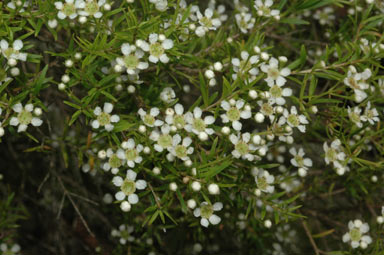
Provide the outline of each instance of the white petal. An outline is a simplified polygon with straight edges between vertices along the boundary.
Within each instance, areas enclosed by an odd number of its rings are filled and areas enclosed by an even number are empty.
[[[221,103],[221,107],[225,110],[228,111],[231,107],[228,101],[223,100]]]
[[[216,225],[220,223],[221,222],[221,218],[218,216],[214,214],[209,218],[209,222],[213,224],[214,225]]]
[[[43,121],[40,119],[36,117],[34,117],[33,119],[32,117],[31,123],[32,125],[37,127],[42,125]]]
[[[158,108],[155,107],[150,110],[150,115],[154,117],[156,117],[160,112]]]
[[[175,112],[179,115],[183,114],[184,110],[184,107],[180,104],[176,104],[174,108],[175,108]]]
[[[132,181],[136,180],[137,174],[137,173],[132,170],[128,170],[127,173],[127,178]]]
[[[193,112],[195,118],[200,118],[202,114],[202,110],[198,107],[195,107],[194,111]]]
[[[123,43],[121,47],[121,52],[125,55],[129,55],[131,52],[131,47],[129,43]]]
[[[209,222],[206,218],[202,218],[200,221],[200,224],[205,227],[208,227],[209,226]]]
[[[120,191],[115,194],[115,198],[120,201],[124,199],[126,196],[124,193],[125,192]]]
[[[139,200],[138,196],[135,194],[130,194],[128,197],[128,202],[132,204],[137,204]]]
[[[192,143],[192,139],[189,137],[187,137],[183,139],[183,141],[182,145],[186,147],[187,147]]]
[[[213,210],[215,211],[219,211],[223,208],[223,204],[220,202],[215,202],[217,203],[213,204]]]
[[[16,112],[19,113],[21,112],[23,108],[21,103],[18,103],[16,104],[11,108]]]
[[[215,122],[215,118],[212,116],[206,116],[204,119],[204,123],[207,125],[213,124]]]
[[[196,208],[193,212],[193,213],[195,217],[199,217],[201,215],[201,211],[200,208]]]
[[[146,188],[147,186],[147,184],[145,180],[138,180],[136,183],[136,188],[140,190],[142,190]]]
[[[238,121],[233,121],[232,126],[236,131],[240,131],[242,127],[242,124]]]
[[[283,68],[280,72],[280,74],[286,77],[286,76],[290,75],[291,72],[289,68]]]
[[[98,120],[93,120],[91,124],[94,129],[98,129],[100,126],[100,124]]]
[[[20,124],[18,127],[18,132],[22,132],[26,131],[26,130],[28,126],[23,124]]]
[[[111,118],[111,122],[115,123],[118,122],[119,122],[120,118],[118,115],[112,115]]]
[[[15,40],[13,44],[13,48],[16,50],[21,50],[23,46],[23,42],[20,40]]]
[[[167,63],[169,62],[169,59],[167,55],[165,54],[164,54],[160,56],[160,60],[161,62],[166,64]]]
[[[172,48],[173,46],[174,45],[172,40],[168,39],[164,40],[162,44],[163,48],[167,50]]]
[[[10,119],[10,123],[8,123],[12,126],[17,126],[19,124],[19,120],[15,117],[13,117]]]
[[[109,114],[110,113],[111,113],[113,109],[113,105],[110,103],[104,103],[104,107],[103,108],[104,112]]]

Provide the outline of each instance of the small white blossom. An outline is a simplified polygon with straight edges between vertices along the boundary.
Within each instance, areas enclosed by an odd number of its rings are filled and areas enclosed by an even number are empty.
[[[25,132],[29,124],[31,124],[36,127],[40,126],[42,124],[42,120],[38,117],[34,117],[34,113],[33,112],[34,106],[31,104],[27,104],[23,107],[21,103],[17,103],[12,107],[13,111],[17,113],[17,117],[12,117],[10,120],[9,124],[12,126],[18,126],[18,132]]]
[[[173,138],[172,137],[169,133],[170,133],[171,129],[169,125],[163,125],[161,128],[161,132],[155,130],[151,132],[150,136],[149,138],[154,141],[157,142],[154,146],[154,149],[159,152],[161,152],[170,148],[171,147],[172,147]]]
[[[118,230],[114,229],[111,231],[111,235],[114,237],[120,238],[119,239],[120,244],[124,245],[128,242],[132,242],[136,239],[135,238],[132,234],[134,232],[134,228],[135,227],[122,224],[123,225],[120,225]]]
[[[372,239],[369,235],[365,234],[369,232],[369,227],[368,223],[364,223],[360,220],[356,219],[358,220],[350,221],[349,221],[348,225],[349,231],[345,234],[344,234],[342,238],[343,242],[350,242],[353,249],[358,248],[359,246],[364,249],[371,243],[372,243]]]
[[[228,101],[224,100],[221,102],[221,106],[226,112],[227,113],[223,114],[220,115],[222,119],[223,123],[225,123],[232,122],[232,126],[236,131],[240,131],[242,127],[242,123],[238,120],[243,119],[247,119],[251,118],[252,114],[250,108],[251,107],[245,107],[244,108],[245,104],[244,100],[240,99],[236,101],[231,99],[228,103]]]
[[[57,15],[59,19],[64,19],[67,17],[69,17],[71,19],[73,19],[77,17],[78,15],[77,10],[83,8],[85,4],[83,0],[66,0],[63,2],[59,2],[59,1],[54,3],[57,10],[58,9],[59,11]]]
[[[179,158],[184,161],[186,161],[190,159],[188,155],[192,154],[194,150],[194,148],[190,146],[192,142],[192,140],[190,137],[186,137],[182,140],[180,135],[178,134],[177,134],[173,136],[172,141],[172,147],[168,148],[168,151],[175,157]]]
[[[80,7],[83,9],[78,12],[78,13],[83,16],[92,16],[96,18],[101,18],[103,14],[100,10],[106,3],[106,0],[80,0],[81,2]]]
[[[352,112],[351,107],[348,107],[348,115],[351,121],[356,124],[357,127],[361,128],[363,125],[362,123],[363,119],[361,115],[361,113],[362,109],[358,107],[354,107]]]
[[[287,81],[285,77],[289,76],[291,72],[289,68],[285,67],[280,70],[279,67],[279,61],[275,58],[271,57],[268,63],[269,64],[263,63],[260,68],[263,72],[267,74],[267,78],[264,80],[268,83],[269,87],[273,87],[275,85],[282,87],[286,82]]]
[[[166,50],[173,48],[174,44],[172,40],[170,39],[165,38],[165,36],[162,36],[155,33],[153,33],[149,35],[149,44],[146,42],[142,40],[137,40],[136,45],[146,52],[149,52],[150,56],[149,57],[149,61],[153,63],[157,63],[159,60],[163,63],[168,63],[169,59],[166,53]]]
[[[356,102],[360,102],[364,100],[367,96],[366,92],[363,90],[367,90],[370,86],[366,81],[370,78],[372,74],[371,70],[367,68],[362,73],[358,73],[355,67],[354,66],[350,66],[348,71],[347,76],[344,80],[344,83],[348,86],[354,90]]]
[[[338,138],[331,143],[330,148],[326,142],[324,143],[323,148],[325,152],[325,161],[327,165],[331,163],[333,163],[333,164],[336,169],[340,169],[344,168],[343,163],[346,157],[346,153],[345,155],[342,145],[341,147],[341,142]]]
[[[229,138],[232,143],[235,147],[233,151],[232,152],[233,157],[238,158],[246,159],[252,162],[255,158],[256,157],[249,152],[256,151],[256,147],[252,144],[250,142],[251,135],[248,133],[240,134],[240,133],[236,136],[235,134],[231,134]]]
[[[223,204],[221,202],[217,202],[212,205],[207,203],[208,202],[202,202],[200,206],[200,208],[196,208],[193,213],[195,217],[201,217],[200,224],[205,227],[208,227],[210,223],[214,225],[216,225],[220,223],[221,222],[221,218],[215,214],[214,213],[215,211],[219,211],[223,208]]]
[[[273,185],[275,179],[273,175],[269,174],[269,172],[263,169],[260,169],[256,168],[255,171],[255,181],[258,189],[263,192],[269,193],[273,193],[275,188]]]
[[[124,141],[121,145],[122,149],[117,150],[117,155],[120,159],[125,160],[126,160],[128,166],[132,168],[135,167],[135,163],[139,164],[140,163],[141,163],[143,159],[140,155],[144,148],[143,145],[139,144],[136,145],[134,139],[131,138],[126,141]]]
[[[157,107],[153,107],[155,108],[151,108],[149,113],[148,113],[141,108],[137,111],[145,125],[149,126],[150,127],[159,126],[163,125],[164,122],[155,118],[156,117],[159,115],[160,111]]]
[[[164,88],[160,94],[160,98],[163,102],[167,103],[171,103],[176,97],[176,95],[174,91],[171,87],[167,87],[165,88]]]
[[[237,58],[233,58],[231,61],[232,65],[233,65],[233,69],[235,73],[232,75],[232,79],[236,80],[237,78],[238,77],[243,78],[250,74],[249,79],[251,82],[255,79],[257,74],[259,73],[259,69],[253,66],[259,61],[259,57],[255,55],[252,56],[251,57],[247,51],[242,51],[240,55],[241,55],[241,60]]]
[[[270,17],[274,17],[278,19],[279,19],[280,11],[276,9],[273,9],[269,8],[273,5],[273,1],[271,0],[255,0],[255,2],[254,6],[259,16]]]
[[[27,59],[27,53],[23,53],[19,51],[23,48],[23,42],[20,40],[15,40],[12,45],[12,47],[10,47],[8,42],[6,40],[2,39],[0,42],[0,46],[2,55],[7,59],[8,59],[8,62],[14,62],[11,66],[16,65],[17,61],[17,60],[26,61]]]
[[[137,49],[135,45],[131,45],[128,43],[123,43],[121,47],[121,51],[124,55],[125,56],[116,58],[116,63],[120,66],[124,66],[128,74],[133,75],[138,74],[140,70],[143,70],[148,68],[148,64],[149,63],[140,61],[140,59],[144,56],[144,52],[140,49]]]
[[[184,113],[184,107],[180,104],[179,103],[174,106],[174,110],[175,114],[167,114],[165,118],[166,123],[167,123],[174,126],[178,129],[182,129],[185,128],[187,122],[186,121]]]
[[[378,112],[375,107],[371,109],[371,102],[369,101],[365,109],[363,116],[361,116],[361,118],[363,121],[367,121],[372,125],[374,125],[375,122],[379,122],[380,120],[378,116],[379,116]]]
[[[195,31],[197,36],[201,37],[205,35],[209,30],[215,30],[219,27],[221,26],[221,20],[217,18],[213,18],[214,10],[210,8],[208,8],[204,11],[204,15],[199,11],[196,12],[196,14],[198,21],[200,25],[201,26],[197,27]]]
[[[248,30],[251,30],[254,26],[255,22],[255,18],[253,18],[251,13],[247,13],[243,12],[235,15],[236,23],[242,33],[248,33]]]
[[[305,116],[301,114],[299,115],[295,106],[292,106],[289,113],[287,109],[284,109],[283,116],[280,117],[279,122],[278,124],[282,126],[285,122],[286,123],[291,127],[294,128],[294,127],[298,128],[300,132],[304,133],[306,130],[306,126],[304,125],[309,123]]]
[[[125,162],[125,161],[121,159],[115,154],[111,148],[108,148],[106,152],[106,158],[108,158],[108,162],[104,163],[102,167],[105,171],[107,171],[112,170],[110,171],[114,174],[117,174],[119,170],[119,169]]]
[[[0,243],[0,248],[1,254],[8,255],[19,255],[20,253],[21,248],[20,245],[16,244],[15,244],[10,247],[8,247],[6,243],[2,243],[1,245]]]
[[[318,20],[321,25],[333,25],[333,23],[336,18],[334,14],[334,9],[331,7],[326,7],[320,10],[317,10],[313,16],[316,20]]]
[[[215,120],[214,116],[209,115],[209,116],[204,117],[204,120],[202,117],[202,111],[199,107],[195,107],[193,113],[193,115],[190,111],[185,114],[185,119],[187,123],[186,127],[185,125],[185,129],[189,132],[193,132],[194,134],[198,135],[202,132],[204,132],[208,135],[212,135],[215,131],[207,126],[212,124],[216,121]]]
[[[296,148],[292,147],[289,151],[292,156],[294,156],[290,161],[293,166],[300,168],[309,169],[307,168],[312,167],[313,162],[312,161],[310,158],[304,158],[305,154],[303,148],[300,148],[297,152]]]
[[[132,170],[128,170],[124,179],[123,178],[119,176],[115,176],[112,181],[112,182],[115,186],[120,187],[120,191],[119,191],[115,194],[115,198],[119,201],[123,201],[127,197],[127,201],[132,205],[138,203],[139,199],[138,195],[134,193],[137,191],[135,190],[144,190],[147,186],[147,184],[145,180],[136,180],[137,174],[137,173]]]
[[[116,123],[120,121],[120,117],[117,115],[111,115],[111,113],[113,109],[113,105],[110,103],[104,103],[103,110],[98,106],[95,108],[94,113],[97,118],[91,122],[91,124],[94,129],[98,129],[100,126],[105,128],[105,130],[109,132],[113,130],[114,126],[113,123]]]

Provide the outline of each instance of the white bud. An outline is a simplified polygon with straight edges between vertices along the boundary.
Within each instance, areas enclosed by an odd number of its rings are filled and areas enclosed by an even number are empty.
[[[272,140],[276,137],[275,136],[274,134],[269,134],[265,137],[267,137],[267,140],[272,141],[274,141]]]
[[[264,60],[268,60],[269,59],[269,55],[267,53],[263,52],[261,54],[261,58]]]
[[[37,116],[40,116],[42,113],[42,109],[38,107],[37,106],[34,110],[34,114]]]
[[[134,0],[126,0],[127,3],[134,3]]]
[[[205,77],[209,79],[211,79],[215,77],[215,75],[213,71],[211,70],[206,70],[205,73]]]
[[[260,113],[256,113],[255,117],[255,121],[259,123],[265,122],[264,121],[265,118],[263,114],[259,112]]]
[[[260,47],[256,46],[254,48],[255,53],[258,54],[262,51],[261,50]]]
[[[68,67],[72,67],[73,65],[73,61],[70,59],[69,59],[65,61],[65,66]]]
[[[287,136],[286,138],[286,142],[289,144],[291,144],[295,141],[294,140],[292,136]]]
[[[261,195],[261,190],[259,189],[255,189],[254,194],[258,197],[262,196]]]
[[[192,166],[192,161],[190,160],[186,160],[184,163],[184,165],[188,167]]]
[[[281,15],[278,15],[274,16],[274,19],[278,21],[279,21],[281,17],[279,16]]]
[[[58,23],[56,19],[52,19],[54,20],[48,20],[48,26],[53,29],[57,27]]]
[[[17,64],[17,60],[12,58],[11,57],[8,61],[8,65],[11,66],[15,66]]]
[[[378,216],[377,219],[377,223],[379,224],[383,224],[384,220],[384,217],[382,216]]]
[[[283,113],[284,109],[282,106],[276,106],[275,109],[276,113],[280,113],[279,114]]]
[[[254,135],[252,138],[252,142],[257,145],[259,145],[261,141],[261,136],[259,135]]]
[[[111,5],[107,3],[104,5],[104,10],[109,11],[111,10]]]
[[[3,127],[0,127],[0,137],[2,137],[3,136],[5,132]]]
[[[286,127],[285,125],[285,130],[287,133],[291,133],[292,131],[292,127],[291,127],[287,125]]]
[[[193,31],[196,29],[196,25],[192,23],[192,24],[189,25],[189,29]]]
[[[371,181],[375,183],[378,181],[378,177],[375,175],[374,174],[371,178]]]
[[[100,150],[98,153],[98,158],[103,159],[105,159],[107,155],[107,154],[105,150]]]
[[[58,86],[59,91],[60,90],[64,90],[66,87],[67,86],[63,83],[59,83]]]
[[[103,202],[106,204],[111,204],[113,201],[113,196],[111,194],[107,193],[103,196]]]
[[[122,91],[123,89],[123,88],[122,84],[118,84],[115,86],[115,90],[118,92]]]
[[[195,181],[193,181],[191,185],[191,186],[194,192],[195,191],[196,192],[201,190],[201,184],[199,182]]]
[[[367,5],[368,4],[371,4],[375,1],[373,0],[366,0]]]
[[[215,62],[214,65],[214,69],[217,71],[222,71],[223,66],[221,62]]]
[[[178,187],[176,183],[174,182],[173,182],[169,184],[169,189],[172,191],[176,191]]]
[[[212,78],[214,79],[210,79],[209,82],[209,86],[214,87],[217,83],[216,79]]]
[[[304,168],[299,168],[298,171],[299,176],[301,177],[305,177],[307,174],[307,170]]]
[[[315,105],[310,107],[310,111],[314,114],[316,114],[318,111],[317,105],[316,107]]]
[[[128,93],[132,94],[135,93],[136,88],[134,87],[136,86],[130,85],[129,85],[127,89]]]
[[[122,72],[123,68],[121,65],[116,64],[114,67],[114,71],[118,73],[121,72]]]
[[[360,242],[360,246],[362,249],[366,249],[368,245],[366,242],[362,241]]]
[[[262,147],[258,150],[258,154],[261,156],[265,156],[267,151],[266,147]]]
[[[194,199],[190,199],[187,201],[187,205],[190,209],[194,209],[196,206],[197,205],[195,200]]]
[[[188,85],[184,85],[183,87],[183,91],[187,93],[191,92],[190,91],[190,86]]]
[[[264,226],[267,228],[271,228],[272,224],[273,223],[269,220],[265,220],[264,222]]]
[[[287,57],[283,56],[279,56],[278,59],[280,62],[286,63],[288,61]]]
[[[14,77],[19,75],[20,73],[20,72],[19,68],[15,67],[11,68],[11,72],[10,70],[12,76],[14,76]]]
[[[342,174],[343,176],[345,172],[345,168],[341,167],[342,168],[339,168],[336,170],[337,174],[341,176]]]
[[[177,131],[177,127],[174,125],[172,125],[171,128],[171,132],[176,132]]]
[[[191,171],[192,175],[195,176],[196,176],[197,172],[197,169],[195,168],[194,167]]]
[[[250,98],[255,99],[259,96],[258,95],[257,91],[254,90],[250,90],[248,94]]]
[[[129,202],[125,201],[123,201],[120,205],[122,211],[127,212],[129,212],[131,209],[131,204]]]
[[[164,41],[166,38],[164,34],[160,34],[158,37],[160,41]]]
[[[201,141],[205,141],[208,140],[208,136],[206,132],[200,132],[198,136]]]
[[[86,23],[87,22],[87,18],[84,16],[80,16],[79,18],[79,22],[82,24]]]
[[[175,112],[174,109],[170,108],[167,108],[165,112],[166,116],[167,115],[173,116]]]
[[[146,126],[144,125],[140,125],[138,130],[139,130],[140,133],[145,133],[146,131]]]
[[[63,83],[68,83],[70,81],[70,77],[69,76],[65,74],[66,75],[63,75],[61,79]]]
[[[160,168],[156,167],[154,167],[153,170],[152,170],[155,175],[156,175],[160,174],[161,170]]]
[[[225,126],[221,129],[221,131],[224,135],[228,135],[230,132],[230,128]]]
[[[236,105],[236,100],[232,98],[229,100],[229,102],[232,106]]]
[[[193,248],[193,252],[196,253],[200,253],[203,249],[202,245],[199,243],[195,243],[197,244],[194,244]]]
[[[144,147],[143,151],[145,154],[149,154],[151,151],[149,147],[147,146],[145,147]]]
[[[220,193],[220,190],[218,185],[214,183],[213,183],[208,186],[208,190],[210,194],[215,195]]]
[[[233,42],[233,38],[232,37],[228,37],[227,40],[228,43],[232,43]]]
[[[82,54],[78,52],[76,53],[75,53],[74,57],[76,57],[74,58],[78,60],[81,59],[82,55]]]

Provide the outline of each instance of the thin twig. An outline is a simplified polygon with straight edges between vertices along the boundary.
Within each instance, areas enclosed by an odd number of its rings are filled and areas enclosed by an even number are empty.
[[[317,246],[311,234],[305,221],[301,221],[301,222],[306,233],[306,235],[307,235],[316,254],[317,255],[321,254],[320,253],[320,251]]]
[[[149,183],[148,182],[148,187],[149,187],[155,199],[155,201],[157,205],[157,206],[160,210],[161,206],[161,205],[159,201],[160,200],[156,194],[151,184]]]

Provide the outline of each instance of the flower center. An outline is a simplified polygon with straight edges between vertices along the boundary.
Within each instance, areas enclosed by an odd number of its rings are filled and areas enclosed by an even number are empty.
[[[360,115],[358,113],[352,112],[351,114],[350,112],[350,117],[353,122],[358,123],[360,122]]]
[[[186,157],[187,155],[187,148],[185,146],[181,145],[177,145],[175,148],[175,153],[178,158],[182,158],[181,159]]]
[[[102,112],[98,117],[97,115],[97,119],[100,125],[103,126],[104,126],[110,123],[110,115],[108,113]]]
[[[354,77],[350,77],[349,76],[348,81],[350,85],[353,89],[360,89],[360,87],[358,83],[357,82]]]
[[[276,80],[280,75],[280,73],[278,69],[276,68],[269,68],[268,71],[268,76],[273,79]]]
[[[75,13],[76,12],[76,8],[74,4],[70,3],[64,3],[62,11],[66,16],[69,16]]]
[[[147,124],[149,126],[153,126],[155,122],[155,119],[152,115],[148,114],[144,116],[144,120],[143,120],[145,124]]]
[[[294,157],[297,163],[300,167],[304,166],[304,161],[303,157],[302,157],[298,155],[297,155]]]
[[[261,107],[261,111],[263,114],[268,116],[273,114],[274,113],[273,108],[269,103],[263,103]]]
[[[300,121],[298,117],[296,115],[292,114],[290,114],[287,119],[288,123],[295,127],[299,126],[300,125]]]
[[[202,205],[200,210],[201,212],[201,217],[204,218],[208,219],[212,216],[213,212],[213,206],[208,204],[204,205]]]
[[[268,186],[268,184],[266,179],[263,175],[262,177],[258,177],[257,180],[257,185],[259,189],[263,191],[267,190]]]
[[[138,58],[134,55],[127,55],[129,56],[125,56],[124,59],[125,66],[128,68],[132,68],[132,69],[137,67],[139,62]]]
[[[32,122],[31,121],[33,117],[31,112],[24,110],[22,110],[18,115],[17,117],[19,121],[20,124],[25,125],[27,125]]]
[[[122,230],[124,231],[120,231],[120,234],[121,238],[122,238],[126,240],[128,240],[130,237],[130,235],[128,231],[126,230]]]
[[[193,121],[193,128],[199,132],[204,132],[206,127],[205,122],[200,118],[195,118]]]
[[[213,27],[213,24],[211,19],[205,16],[200,19],[200,24],[207,28],[209,28]]]
[[[350,232],[350,236],[352,241],[358,241],[360,240],[362,235],[359,229],[355,228],[353,228]]]
[[[113,168],[119,168],[122,164],[122,163],[121,159],[118,158],[116,154],[113,154],[109,159],[108,164],[109,162],[109,165]]]
[[[235,148],[242,156],[247,154],[248,152],[248,144],[243,141],[238,142],[235,146]]]
[[[125,151],[126,159],[129,161],[133,161],[137,158],[138,154],[136,150],[137,149],[129,149]]]
[[[136,185],[134,181],[127,179],[125,179],[121,187],[121,189],[124,193],[125,194],[128,196],[132,194],[136,191]]]
[[[240,70],[245,71],[250,70],[252,65],[250,62],[251,61],[246,60],[242,60],[241,62],[240,60],[240,67],[239,65]]]
[[[337,153],[335,149],[331,148],[329,148],[326,153],[326,157],[331,161],[335,161],[337,158]]]
[[[168,134],[163,134],[165,135],[161,135],[158,140],[158,143],[161,147],[166,148],[171,147],[172,145],[172,137]]]
[[[91,2],[87,2],[87,3],[84,9],[89,15],[93,15],[99,11],[99,6],[96,2],[92,1]]]
[[[14,50],[15,49],[8,47],[10,48],[6,48],[8,49],[3,50],[3,54],[6,58],[10,58],[12,54],[18,54],[18,51]]]
[[[274,85],[270,88],[270,90],[269,91],[272,97],[274,98],[278,98],[282,97],[282,88],[278,87],[280,86]]]
[[[270,10],[268,7],[263,5],[263,7],[262,5],[259,9],[263,12],[264,15],[269,16],[271,11]]]
[[[164,53],[164,49],[160,43],[158,42],[156,42],[150,45],[150,47],[149,52],[150,50],[150,55],[154,56],[159,58]]]
[[[173,121],[174,119],[174,125],[179,129],[183,128],[185,125],[185,120],[183,115],[175,115]]]
[[[235,121],[240,119],[240,111],[235,107],[230,108],[227,112],[227,116],[230,121]]]

